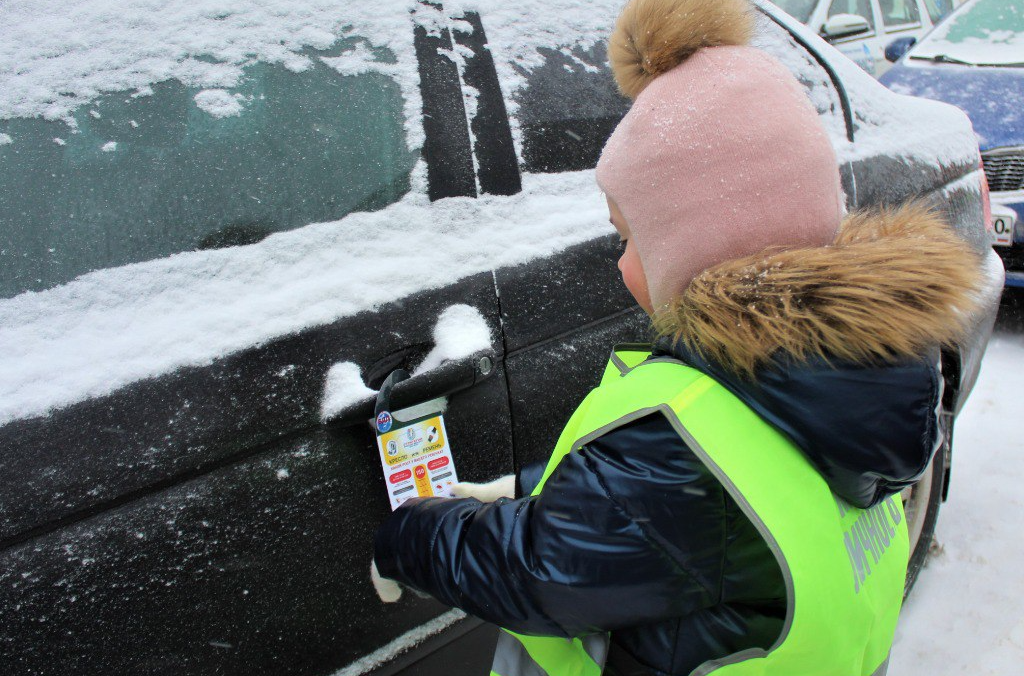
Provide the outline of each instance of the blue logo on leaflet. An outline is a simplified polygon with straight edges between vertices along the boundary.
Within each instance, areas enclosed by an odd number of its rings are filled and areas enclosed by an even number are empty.
[[[376,417],[376,425],[379,432],[384,433],[388,432],[391,428],[393,423],[393,419],[391,415],[388,411],[383,411]]]

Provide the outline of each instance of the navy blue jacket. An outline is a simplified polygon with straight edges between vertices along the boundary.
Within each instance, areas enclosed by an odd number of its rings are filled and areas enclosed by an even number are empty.
[[[520,633],[571,637],[599,631],[613,632],[609,673],[686,675],[702,662],[753,647],[770,648],[783,626],[786,596],[780,568],[763,540],[727,492],[658,412],[619,427],[565,457],[538,496],[483,504],[473,499],[430,499],[411,501],[393,514],[377,532],[375,557],[380,573],[484,619]],[[676,345],[657,348],[715,378],[798,445],[839,495],[855,505],[869,506],[921,475],[937,443],[937,409],[941,396],[938,355],[875,366],[778,359],[760,369],[755,379],[741,379]],[[528,494],[532,482],[523,476],[523,492]]]

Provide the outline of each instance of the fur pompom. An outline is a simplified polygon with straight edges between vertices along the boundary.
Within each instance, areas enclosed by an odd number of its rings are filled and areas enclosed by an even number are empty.
[[[608,45],[608,55],[616,82],[624,95],[633,99],[657,76],[674,68],[702,47],[748,44],[753,30],[753,21],[748,0],[630,0],[620,16]]]

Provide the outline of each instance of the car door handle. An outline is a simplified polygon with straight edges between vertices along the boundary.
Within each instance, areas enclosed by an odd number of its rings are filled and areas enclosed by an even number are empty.
[[[391,409],[399,410],[416,404],[450,395],[469,388],[485,380],[495,371],[497,356],[490,350],[482,350],[466,357],[445,362],[429,371],[409,377],[393,384],[390,394]],[[327,419],[324,424],[330,430],[338,430],[372,421],[375,413],[376,396],[369,396],[345,407]]]

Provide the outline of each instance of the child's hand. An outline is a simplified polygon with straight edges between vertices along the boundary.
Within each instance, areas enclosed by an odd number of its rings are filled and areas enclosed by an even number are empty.
[[[455,484],[451,490],[451,497],[456,498],[475,498],[483,502],[492,502],[502,497],[515,498],[515,475],[508,475],[490,482],[481,484],[466,482]]]
[[[393,603],[398,601],[402,594],[402,588],[396,581],[386,578],[381,577],[376,566],[375,561],[372,560],[370,574],[372,583],[377,594],[383,603]]]

